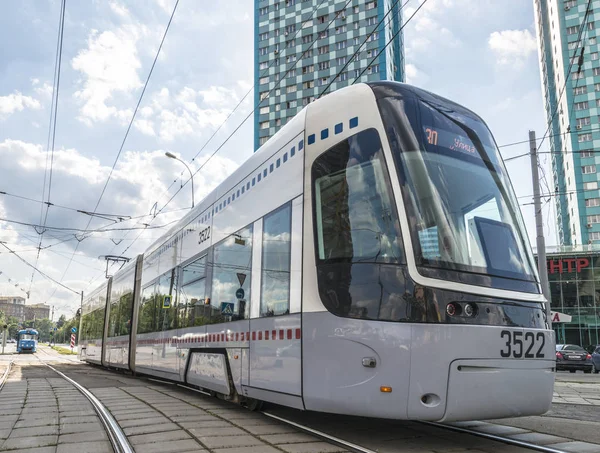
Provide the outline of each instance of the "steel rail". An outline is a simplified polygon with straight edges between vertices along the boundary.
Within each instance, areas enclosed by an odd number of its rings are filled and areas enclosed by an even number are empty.
[[[114,418],[97,398],[87,389],[75,381],[53,367],[47,363],[44,364],[74,386],[78,390],[90,401],[104,426],[108,434],[109,439],[116,453],[135,453],[125,434]]]
[[[0,391],[1,391],[7,379],[11,369],[13,363],[12,359],[11,361],[9,361],[6,369],[4,373],[0,379]]]
[[[376,451],[364,447],[344,440],[339,438],[300,424],[267,412],[261,412],[262,414],[294,427],[300,430],[325,440],[336,445],[357,453],[377,453]]]
[[[420,423],[440,428],[476,436],[512,445],[521,447],[546,453],[568,453],[568,452],[550,447],[517,440],[492,434],[481,432],[466,428],[450,425],[425,421],[421,421]]]

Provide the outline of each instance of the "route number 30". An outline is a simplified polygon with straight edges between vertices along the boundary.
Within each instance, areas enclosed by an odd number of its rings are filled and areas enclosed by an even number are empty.
[[[541,332],[527,332],[503,330],[500,336],[505,342],[504,348],[500,350],[501,357],[506,358],[510,357],[517,358],[544,358],[545,356],[543,350],[545,343],[545,335]]]

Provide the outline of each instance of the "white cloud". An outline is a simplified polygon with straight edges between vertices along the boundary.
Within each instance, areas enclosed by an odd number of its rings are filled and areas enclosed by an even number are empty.
[[[136,119],[134,123],[135,128],[137,129],[145,135],[154,136],[156,135],[154,129],[153,123],[151,121],[144,119]]]
[[[20,91],[15,91],[15,92],[6,96],[0,96],[0,119],[5,118],[17,111],[22,111],[27,108],[37,110],[41,109],[41,105],[39,101],[29,96],[24,96]]]
[[[497,55],[499,64],[520,64],[528,57],[537,50],[537,46],[536,39],[528,29],[523,30],[505,30],[491,33],[488,42],[489,47]]]
[[[129,16],[130,13],[126,6],[123,5],[115,1],[111,1],[109,4],[110,9],[117,15],[124,18]]]
[[[100,33],[93,31],[88,38],[88,47],[80,51],[72,61],[72,68],[81,72],[84,78],[82,88],[74,94],[75,98],[82,102],[79,119],[90,126],[94,122],[104,121],[111,117],[122,115],[115,106],[106,105],[115,92],[129,93],[138,88],[142,85],[137,72],[141,65],[138,55],[136,44],[144,32],[141,28],[128,25],[114,31],[107,31]]]

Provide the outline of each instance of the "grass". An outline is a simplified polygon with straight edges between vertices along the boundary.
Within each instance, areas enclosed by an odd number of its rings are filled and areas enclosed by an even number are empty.
[[[68,355],[77,355],[77,353],[75,352],[70,352],[72,351],[68,348],[66,348],[58,346],[51,346],[52,349],[56,350],[59,354]]]

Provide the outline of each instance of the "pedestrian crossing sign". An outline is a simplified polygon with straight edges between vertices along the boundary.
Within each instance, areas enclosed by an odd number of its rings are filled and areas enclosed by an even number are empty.
[[[227,316],[232,316],[234,313],[234,304],[232,303],[222,302],[221,305],[221,314]]]
[[[172,296],[170,295],[165,295],[163,298],[163,302],[162,307],[163,309],[172,307],[171,306]]]

